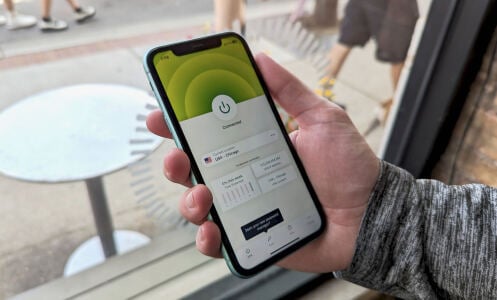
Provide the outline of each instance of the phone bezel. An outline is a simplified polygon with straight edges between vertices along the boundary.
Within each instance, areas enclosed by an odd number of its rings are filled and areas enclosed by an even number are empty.
[[[313,233],[252,268],[248,269],[243,268],[239,263],[216,209],[213,204],[210,212],[211,218],[220,228],[224,253],[232,272],[236,275],[242,277],[247,277],[252,276],[280,260],[286,256],[300,248],[318,236],[324,231],[326,224],[326,219],[322,208],[314,189],[296,152],[290,140],[279,115],[277,109],[248,45],[244,39],[239,35],[233,32],[224,32],[226,33],[215,34],[189,40],[156,47],[149,50],[144,57],[144,65],[152,87],[161,108],[167,115],[164,116],[173,135],[178,147],[182,149],[190,159],[193,178],[197,183],[205,184],[199,168],[196,163],[192,152],[173,109],[166,92],[163,87],[158,74],[153,63],[153,59],[156,54],[166,51],[171,50],[177,55],[185,55],[222,46],[221,40],[224,38],[235,37],[240,41],[247,55],[256,74],[279,127],[292,156],[317,210],[320,217],[321,226]]]

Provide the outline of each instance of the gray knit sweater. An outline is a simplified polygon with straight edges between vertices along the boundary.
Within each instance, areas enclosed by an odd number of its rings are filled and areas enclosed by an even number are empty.
[[[483,185],[472,184],[461,186],[449,186],[434,180],[416,180],[409,173],[386,162],[382,162],[380,175],[370,199],[370,203],[362,223],[352,264],[347,270],[336,272],[337,276],[358,284],[406,299],[497,299],[497,190]]]

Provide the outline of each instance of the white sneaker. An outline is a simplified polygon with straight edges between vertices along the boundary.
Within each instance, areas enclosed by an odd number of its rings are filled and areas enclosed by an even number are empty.
[[[0,15],[0,26],[2,26],[6,24],[6,17],[2,15]]]
[[[14,30],[18,29],[31,27],[35,25],[36,23],[36,17],[28,15],[25,15],[19,14],[15,12],[7,12],[6,15],[6,28],[9,30]]]
[[[68,28],[68,24],[65,21],[52,18],[50,21],[46,21],[42,19],[38,22],[38,27],[43,31],[59,31],[64,30]]]
[[[96,9],[93,7],[91,6],[87,6],[89,7],[81,7],[81,9],[79,12],[75,12],[76,20],[76,22],[80,23],[85,21],[93,17],[96,13]]]

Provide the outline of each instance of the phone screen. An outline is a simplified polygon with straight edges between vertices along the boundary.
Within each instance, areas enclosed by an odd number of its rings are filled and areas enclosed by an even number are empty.
[[[238,35],[228,34],[219,38],[221,43],[200,51],[184,52],[166,48],[154,52],[151,61],[168,102],[166,106],[173,112],[175,121],[180,127],[177,133],[183,138],[182,146],[193,161],[192,168],[197,181],[205,184],[213,193],[214,202],[213,217],[219,219],[221,229],[224,234],[224,243],[235,269],[240,266],[246,271],[252,269],[269,260],[274,262],[278,255],[316,235],[322,230],[323,223],[314,192],[303,172],[303,167],[296,160],[295,152],[290,148],[286,134],[277,120],[276,109],[269,101],[265,86],[261,82],[245,44]]]

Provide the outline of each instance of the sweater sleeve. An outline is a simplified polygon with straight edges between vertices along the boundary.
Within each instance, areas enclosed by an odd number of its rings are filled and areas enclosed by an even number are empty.
[[[353,260],[348,269],[334,273],[340,278],[405,299],[497,299],[497,190],[483,185],[474,184],[459,186],[449,186],[434,180],[417,180],[406,171],[382,161],[380,176],[370,198],[370,202],[362,222]]]

